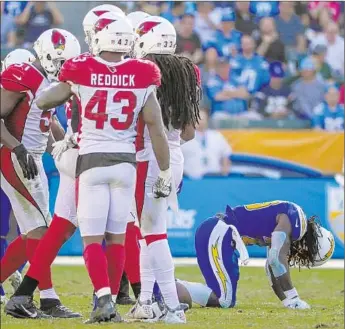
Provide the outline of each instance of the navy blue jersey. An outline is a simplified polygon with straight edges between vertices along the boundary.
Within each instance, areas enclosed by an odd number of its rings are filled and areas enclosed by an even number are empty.
[[[272,232],[274,231],[277,224],[277,216],[280,214],[286,214],[290,219],[292,230],[291,237],[293,241],[301,239],[306,232],[307,226],[307,221],[306,216],[301,208],[297,205],[291,202],[279,200],[275,201],[251,204],[240,206],[230,209],[230,216],[228,210],[225,218],[225,222],[236,227],[243,240],[246,245],[259,245],[261,246],[270,245]]]

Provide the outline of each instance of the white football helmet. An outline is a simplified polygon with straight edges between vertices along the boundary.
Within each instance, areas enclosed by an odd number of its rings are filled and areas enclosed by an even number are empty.
[[[322,227],[320,227],[320,236],[318,237],[319,251],[319,252],[315,259],[314,267],[317,267],[322,265],[328,261],[332,256],[335,248],[335,242],[333,234],[329,231]]]
[[[147,18],[151,16],[147,13],[140,11],[136,11],[128,14],[127,17],[131,23],[134,29],[134,33],[140,23]]]
[[[2,70],[3,70],[7,69],[10,65],[15,64],[30,63],[34,62],[36,58],[35,57],[31,52],[25,49],[20,49],[20,48],[14,50],[7,54],[5,58],[2,62]]]
[[[173,25],[167,20],[161,17],[157,16],[150,16],[145,19],[137,26],[136,31],[136,37],[134,49],[135,56],[138,58],[141,58],[148,54],[171,54],[175,53],[176,47],[176,31]]]
[[[74,35],[67,31],[62,29],[50,29],[42,33],[35,43],[33,47],[42,66],[47,74],[49,80],[56,80],[58,74],[63,63],[67,60],[71,58],[79,56],[81,52],[81,48],[79,42]]]
[[[109,12],[102,15],[94,25],[94,36],[92,41],[93,49],[93,55],[99,55],[103,51],[115,52],[120,53],[128,53],[132,49],[134,41],[134,35],[133,28],[129,20],[124,16],[124,17],[113,12]]]
[[[108,12],[114,12],[119,14],[120,15],[125,16],[125,14],[121,9],[116,6],[107,4],[105,4],[97,6],[89,11],[84,18],[83,23],[82,22],[85,35],[85,41],[90,48],[90,51],[92,51],[92,45],[91,43],[93,36],[94,29],[93,29],[96,22],[100,17],[102,15]]]

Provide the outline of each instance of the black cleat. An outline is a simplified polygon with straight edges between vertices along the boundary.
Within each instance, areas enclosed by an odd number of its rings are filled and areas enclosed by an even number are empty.
[[[54,299],[41,299],[41,306],[40,310],[45,314],[50,316],[54,318],[66,318],[64,319],[71,318],[79,318],[82,316],[78,313],[74,312],[65,306],[61,304],[60,300]]]
[[[119,305],[134,305],[136,303],[131,297],[127,296],[118,296],[116,300],[116,303]]]
[[[33,296],[12,296],[8,302],[5,307],[5,313],[15,318],[41,319],[46,319],[51,318],[51,316],[44,314],[41,310],[37,308],[33,301]]]
[[[97,299],[97,305],[96,307],[91,313],[90,319],[85,322],[87,324],[97,323],[102,322],[109,322],[114,320],[116,322],[123,322],[120,320],[122,320],[120,316],[115,307],[115,305],[112,300],[112,296],[111,295],[107,295],[105,296],[101,296],[103,297]]]

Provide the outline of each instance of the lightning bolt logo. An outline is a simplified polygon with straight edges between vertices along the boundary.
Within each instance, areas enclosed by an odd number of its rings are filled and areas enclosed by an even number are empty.
[[[218,251],[218,245],[219,237],[216,242],[211,248],[212,258],[217,269],[217,272],[218,276],[222,283],[223,289],[226,296],[227,294],[227,284],[226,286],[227,281],[226,277],[219,263],[220,259]]]

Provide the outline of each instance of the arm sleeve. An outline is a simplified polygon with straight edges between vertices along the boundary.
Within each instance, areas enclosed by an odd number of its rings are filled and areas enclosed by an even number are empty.
[[[67,82],[75,84],[78,82],[76,80],[78,76],[78,70],[79,64],[78,66],[76,62],[73,62],[74,59],[70,59],[64,63],[59,73],[58,80],[61,82]]]
[[[32,80],[28,71],[32,70],[30,66],[24,64],[20,65],[15,64],[10,66],[2,73],[0,77],[1,87],[2,88],[9,91],[22,93],[33,89],[32,86]]]

